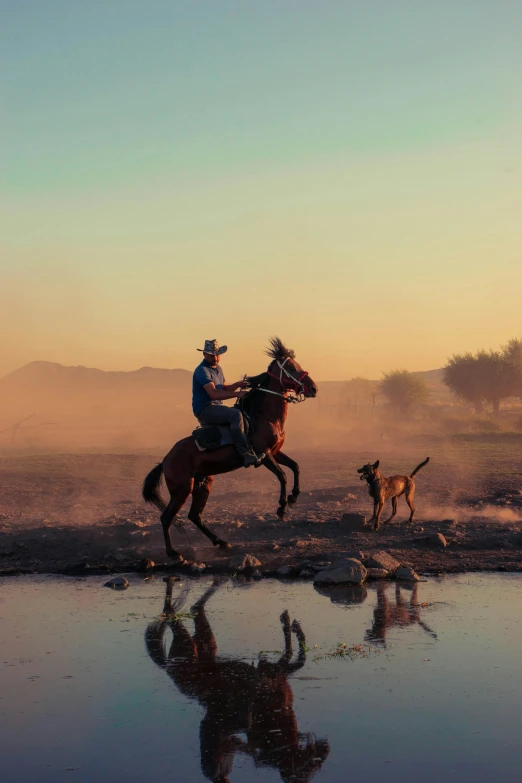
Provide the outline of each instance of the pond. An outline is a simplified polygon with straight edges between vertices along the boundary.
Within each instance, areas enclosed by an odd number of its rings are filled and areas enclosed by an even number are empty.
[[[333,783],[354,776],[374,782],[421,779],[426,783],[446,778],[478,782],[518,776],[522,760],[518,720],[522,700],[520,596],[522,577],[515,575],[468,575],[429,580],[412,588],[390,582],[318,592],[311,584],[270,580],[248,583],[206,578],[165,582],[159,577],[148,580],[129,575],[130,589],[120,593],[103,587],[104,579],[11,578],[0,581],[1,660],[0,668],[0,779],[12,783],[168,781],[269,781]]]

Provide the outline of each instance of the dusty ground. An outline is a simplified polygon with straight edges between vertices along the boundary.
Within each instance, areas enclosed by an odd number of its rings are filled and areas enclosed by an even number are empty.
[[[465,439],[429,444],[420,440],[399,451],[388,446],[372,453],[356,451],[290,453],[299,460],[302,470],[302,492],[297,505],[282,522],[275,515],[279,487],[274,477],[262,468],[218,477],[205,516],[206,523],[233,546],[229,553],[213,549],[190,522],[186,526],[188,538],[174,531],[174,544],[190,562],[205,563],[209,570],[226,567],[231,554],[250,552],[262,562],[261,570],[272,571],[285,564],[295,565],[307,560],[335,562],[344,552],[355,548],[367,553],[383,549],[423,573],[442,573],[472,570],[522,570],[522,440],[507,440],[493,436],[489,439]],[[157,511],[140,501],[141,481],[162,454],[81,454],[77,455],[7,456],[0,459],[0,574],[27,572],[87,573],[97,569],[110,571],[136,569],[143,558],[151,558],[159,569],[168,567]],[[371,503],[365,483],[359,481],[356,469],[369,459],[380,458],[383,475],[410,471],[429,454],[432,462],[417,475],[416,518],[414,526],[404,524],[407,508],[403,499],[399,501],[398,523],[373,531],[352,532],[346,529],[341,515],[352,511],[370,514]],[[448,541],[444,551],[414,541],[414,530],[426,533],[440,531]]]

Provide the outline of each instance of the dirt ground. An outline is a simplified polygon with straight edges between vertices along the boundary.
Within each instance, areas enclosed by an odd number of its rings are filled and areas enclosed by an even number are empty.
[[[367,554],[383,549],[421,573],[445,573],[484,570],[522,571],[522,439],[509,440],[493,437],[434,443],[419,440],[399,449],[387,445],[372,454],[361,450],[288,452],[300,462],[302,494],[283,522],[276,517],[278,482],[264,468],[244,470],[217,478],[204,518],[206,523],[232,546],[228,552],[213,548],[189,521],[185,524],[186,534],[173,532],[173,543],[191,565],[203,562],[209,571],[228,569],[229,557],[241,553],[253,553],[261,562],[260,572],[271,573],[288,564],[296,574],[304,562],[335,561],[354,548]],[[157,510],[144,504],[140,495],[143,478],[163,454],[144,453],[136,454],[101,454],[11,455],[0,458],[0,575],[32,572],[77,573],[136,570],[145,558],[151,558],[158,570],[173,568],[165,554]],[[408,473],[429,454],[431,461],[416,477],[416,517],[413,525],[405,524],[407,506],[401,498],[397,522],[379,529],[349,530],[342,514],[359,511],[370,517],[371,503],[365,482],[360,482],[356,469],[369,460],[381,459],[382,474]],[[445,550],[421,541],[418,536],[440,531],[448,541]]]

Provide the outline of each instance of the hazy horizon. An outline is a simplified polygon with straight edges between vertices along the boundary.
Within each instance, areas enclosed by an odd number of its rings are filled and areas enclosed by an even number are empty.
[[[228,378],[260,369],[268,337],[276,333],[295,350],[299,361],[316,379],[342,380],[358,375],[374,378],[397,367],[421,371],[441,367],[452,353],[497,347],[521,332],[518,300],[522,275],[519,217],[522,209],[522,106],[520,99],[522,5],[484,0],[419,4],[411,0],[314,4],[311,0],[183,3],[161,0],[79,4],[30,0],[21,4],[3,3],[2,141],[2,237],[0,241],[0,324],[5,335],[0,352],[0,376],[36,359],[119,370],[149,366],[194,368],[204,339],[215,338],[229,346],[226,363]]]

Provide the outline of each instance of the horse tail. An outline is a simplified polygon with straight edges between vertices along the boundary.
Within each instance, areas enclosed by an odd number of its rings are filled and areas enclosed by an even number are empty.
[[[145,501],[154,505],[162,512],[168,507],[159,494],[158,489],[163,473],[163,466],[161,462],[149,472],[144,481],[142,491],[142,496]]]
[[[429,462],[429,456],[428,458],[418,465],[410,475],[411,479],[412,478]]]

